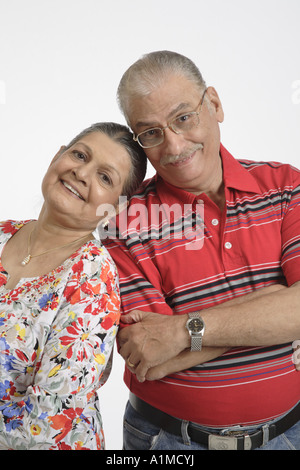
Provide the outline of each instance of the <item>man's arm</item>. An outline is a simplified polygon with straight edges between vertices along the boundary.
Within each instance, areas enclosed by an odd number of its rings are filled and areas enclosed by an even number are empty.
[[[214,308],[203,311],[203,316],[206,326],[204,345],[211,346],[228,346],[232,347],[241,346],[267,346],[277,344],[283,344],[300,338],[300,280],[287,289],[281,289],[277,292],[251,299],[249,302],[244,302],[238,305],[228,306],[225,303],[222,307],[222,315],[219,315],[218,309]]]
[[[171,374],[199,365],[217,358],[226,352],[229,348],[215,348],[205,347],[200,351],[202,352],[196,351],[191,352],[189,348],[183,351],[175,357],[159,365],[153,367],[149,369],[144,377],[137,376],[138,380],[142,382],[145,380],[153,381],[154,380],[158,380]],[[131,372],[135,373],[135,369],[131,369]]]
[[[123,358],[136,366],[133,370],[136,374],[138,379],[142,382],[146,378],[160,378],[161,374],[176,372],[176,357],[181,353],[178,371],[217,357],[229,348],[239,346],[255,346],[280,344],[300,338],[300,281],[289,288],[283,286],[275,285],[262,289],[201,312],[206,325],[203,343],[210,350],[194,354],[184,351],[190,347],[190,338],[185,326],[187,319],[187,315],[179,315],[169,316],[137,311],[122,318],[123,322],[139,321],[119,333],[120,352]]]
[[[170,374],[193,367],[208,361],[215,359],[231,349],[230,347],[209,347],[205,346],[199,353],[198,351],[192,352],[188,349],[183,351],[177,356],[161,364],[149,369],[145,377],[146,380],[158,380]],[[215,309],[223,309],[225,305],[227,307],[234,305],[239,305],[267,294],[273,293],[283,289],[287,289],[287,287],[280,285],[273,285],[254,292],[250,294],[241,296],[216,306]],[[132,372],[135,372],[133,368]]]

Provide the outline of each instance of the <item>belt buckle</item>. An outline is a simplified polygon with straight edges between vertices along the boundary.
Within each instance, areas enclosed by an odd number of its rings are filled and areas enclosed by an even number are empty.
[[[252,444],[251,440],[248,434],[244,434],[239,431],[229,431],[227,435],[221,435],[209,434],[208,445],[209,450],[237,450],[238,446],[238,437],[243,438],[243,444],[244,450],[251,450]]]
[[[209,450],[237,450],[237,438],[233,436],[227,436],[210,434],[209,437],[208,442],[208,446]]]

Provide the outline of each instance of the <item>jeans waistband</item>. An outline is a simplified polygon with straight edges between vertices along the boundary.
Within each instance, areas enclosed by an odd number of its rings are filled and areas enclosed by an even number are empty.
[[[134,409],[151,423],[159,427],[172,434],[178,435],[182,435],[182,428],[185,423],[189,437],[193,441],[208,446],[209,449],[248,450],[256,448],[266,444],[270,440],[285,432],[300,420],[300,403],[295,406],[292,410],[277,420],[263,425],[258,429],[252,430],[248,428],[246,431],[238,426],[227,429],[220,429],[219,432],[212,432],[208,430],[201,429],[197,424],[182,420],[169,415],[148,404],[130,392],[129,400]]]

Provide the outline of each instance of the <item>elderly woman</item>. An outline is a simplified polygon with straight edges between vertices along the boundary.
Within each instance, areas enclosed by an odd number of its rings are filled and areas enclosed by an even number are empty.
[[[129,196],[135,191],[145,176],[146,158],[126,127],[113,123],[100,123],[92,126],[81,133],[66,147],[62,147],[52,161],[42,183],[44,202],[38,220],[16,221],[9,220],[0,224],[0,449],[104,449],[104,439],[97,392],[109,374],[109,362],[120,316],[120,302],[116,269],[107,251],[92,234],[99,222],[98,210],[102,203],[117,206],[120,195]]]

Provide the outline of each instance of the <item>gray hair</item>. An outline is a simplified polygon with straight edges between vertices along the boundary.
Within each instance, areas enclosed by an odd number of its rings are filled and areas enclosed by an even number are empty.
[[[130,99],[145,96],[151,93],[155,88],[161,84],[171,75],[183,76],[197,85],[202,92],[206,88],[206,84],[197,66],[188,58],[175,52],[167,51],[155,51],[147,54],[143,56],[128,68],[121,80],[118,88],[117,97],[119,106],[126,119],[130,126],[129,114],[130,116]]]
[[[111,138],[114,142],[118,143],[126,149],[131,161],[131,170],[127,179],[122,189],[122,195],[129,197],[131,197],[141,184],[146,174],[147,164],[147,157],[143,150],[138,143],[133,140],[133,135],[127,126],[112,122],[102,122],[94,124],[80,132],[77,136],[73,138],[69,144],[65,147],[63,151],[68,149],[85,136],[95,132],[100,132]]]

